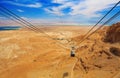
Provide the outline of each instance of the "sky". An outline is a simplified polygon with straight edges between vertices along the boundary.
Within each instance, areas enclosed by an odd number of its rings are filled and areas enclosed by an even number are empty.
[[[34,24],[49,24],[54,24],[71,25],[93,25],[98,21],[114,6],[119,0],[0,0],[0,5],[4,6],[13,12],[18,15],[22,18]],[[11,19],[6,18],[0,14],[0,25],[5,25],[16,24],[10,20]],[[120,10],[120,4],[119,4],[111,14],[106,17],[104,21],[108,19],[113,15]],[[118,16],[115,20],[111,22],[111,24],[120,21],[120,16]],[[1,14],[1,9],[0,12]]]

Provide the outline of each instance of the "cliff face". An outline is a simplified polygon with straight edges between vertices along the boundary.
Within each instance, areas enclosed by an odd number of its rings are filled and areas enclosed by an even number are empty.
[[[107,42],[113,43],[120,42],[120,22],[115,24],[114,24],[107,29],[106,34],[104,38],[104,41]]]

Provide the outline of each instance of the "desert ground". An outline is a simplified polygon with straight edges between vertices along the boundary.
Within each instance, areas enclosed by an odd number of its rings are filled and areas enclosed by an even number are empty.
[[[35,32],[30,30],[24,29],[16,30],[4,31],[0,31],[0,78],[120,78],[120,45],[119,41],[120,39],[109,35],[107,31],[111,31],[109,27],[105,27],[94,34],[81,43],[79,42],[84,38],[84,34],[92,27],[90,26],[55,26],[51,27],[46,27],[40,28]],[[70,53],[71,47],[74,45],[76,49],[75,51],[76,53],[75,57],[70,57]],[[107,35],[114,38],[112,42],[111,41],[107,39]],[[41,30],[46,32],[42,33]],[[50,37],[46,36],[47,33]],[[119,37],[119,34],[115,35]],[[118,29],[117,27],[117,30],[120,30],[120,28]],[[120,33],[119,31],[115,32]]]

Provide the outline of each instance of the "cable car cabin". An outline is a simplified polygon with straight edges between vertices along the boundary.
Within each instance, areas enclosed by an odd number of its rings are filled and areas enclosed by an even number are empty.
[[[73,51],[71,51],[71,57],[75,57],[75,52]]]

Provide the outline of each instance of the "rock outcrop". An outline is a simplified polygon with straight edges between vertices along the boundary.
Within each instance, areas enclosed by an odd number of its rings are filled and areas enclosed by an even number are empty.
[[[113,43],[120,42],[120,22],[115,24],[114,24],[107,29],[106,34],[104,38],[104,41],[107,42]]]

